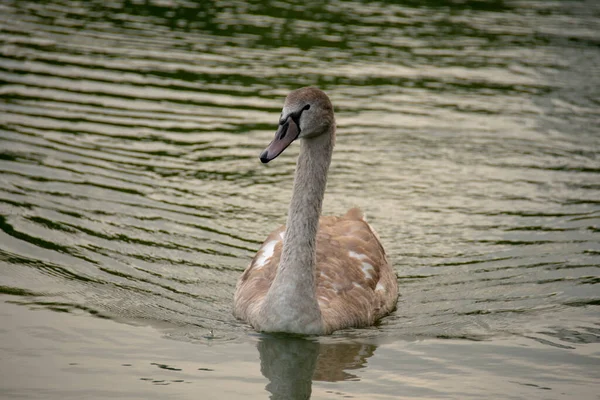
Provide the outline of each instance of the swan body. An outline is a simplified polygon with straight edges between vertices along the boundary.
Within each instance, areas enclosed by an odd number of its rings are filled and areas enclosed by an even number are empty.
[[[394,309],[398,294],[397,281],[379,238],[359,209],[353,208],[341,217],[320,216],[329,166],[335,141],[335,123],[332,103],[324,92],[314,87],[306,87],[291,92],[286,98],[275,138],[259,157],[265,164],[279,155],[296,139],[300,139],[301,148],[297,163],[293,192],[286,225],[275,230],[267,238],[238,281],[234,298],[234,316],[247,322],[259,331],[304,334],[328,334],[341,328],[370,326]]]

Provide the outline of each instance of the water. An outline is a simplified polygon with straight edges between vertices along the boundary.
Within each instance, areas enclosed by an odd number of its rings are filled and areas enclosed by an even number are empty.
[[[434,1],[393,4],[333,1],[318,4],[189,2],[5,1],[0,5],[0,310],[0,398],[308,398],[485,398],[596,399],[600,390],[600,234],[600,7],[596,1]],[[330,337],[310,340],[257,334],[230,315],[235,282],[267,234],[285,221],[298,145],[267,166],[261,166],[257,156],[272,138],[285,94],[305,84],[326,89],[336,108],[339,134],[323,209],[329,215],[360,205],[378,231],[397,272],[401,295],[397,311],[376,327],[338,332]]]

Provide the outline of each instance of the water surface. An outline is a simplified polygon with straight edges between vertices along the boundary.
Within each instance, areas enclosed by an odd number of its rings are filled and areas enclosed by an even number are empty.
[[[7,397],[42,398],[155,398],[167,396],[220,398],[253,397],[340,398],[596,398],[600,387],[600,273],[600,8],[596,1],[438,1],[367,4],[337,1],[308,5],[290,3],[154,2],[4,1],[0,7],[0,192],[1,392]],[[396,271],[401,294],[397,311],[374,328],[345,331],[314,340],[258,335],[230,315],[235,282],[267,234],[285,221],[298,145],[265,167],[257,156],[272,138],[285,94],[304,85],[317,85],[328,92],[336,108],[338,135],[323,212],[339,214],[356,205],[363,209],[381,236]]]

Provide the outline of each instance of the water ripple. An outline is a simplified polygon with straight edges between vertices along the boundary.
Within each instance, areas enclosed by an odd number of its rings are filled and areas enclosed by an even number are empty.
[[[64,312],[81,310],[107,318],[148,321],[221,330],[227,340],[246,328],[231,317],[231,297],[236,279],[268,232],[284,222],[297,148],[292,148],[273,165],[261,167],[256,157],[272,137],[283,97],[290,88],[311,84],[326,88],[336,106],[339,132],[325,204],[326,213],[340,213],[356,204],[364,208],[384,241],[399,277],[401,296],[397,311],[378,328],[386,335],[480,340],[512,333],[544,345],[566,349],[597,342],[597,329],[584,322],[596,317],[600,211],[598,111],[597,20],[573,4],[566,11],[562,2],[489,2],[378,4],[334,1],[309,7],[281,2],[268,5],[211,1],[194,3],[77,2],[56,0],[51,2],[8,1],[1,6],[0,116],[0,261],[5,267],[0,293],[18,296],[22,304]]]

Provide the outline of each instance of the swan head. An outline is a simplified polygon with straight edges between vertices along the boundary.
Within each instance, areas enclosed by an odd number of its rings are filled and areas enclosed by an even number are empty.
[[[261,162],[267,163],[275,158],[283,152],[291,143],[297,139],[311,139],[326,134],[332,134],[332,128],[335,124],[333,108],[332,104],[328,96],[320,89],[313,87],[304,87],[299,89],[292,91],[286,98],[280,118],[278,128],[274,139],[265,150],[261,153],[260,158]]]

